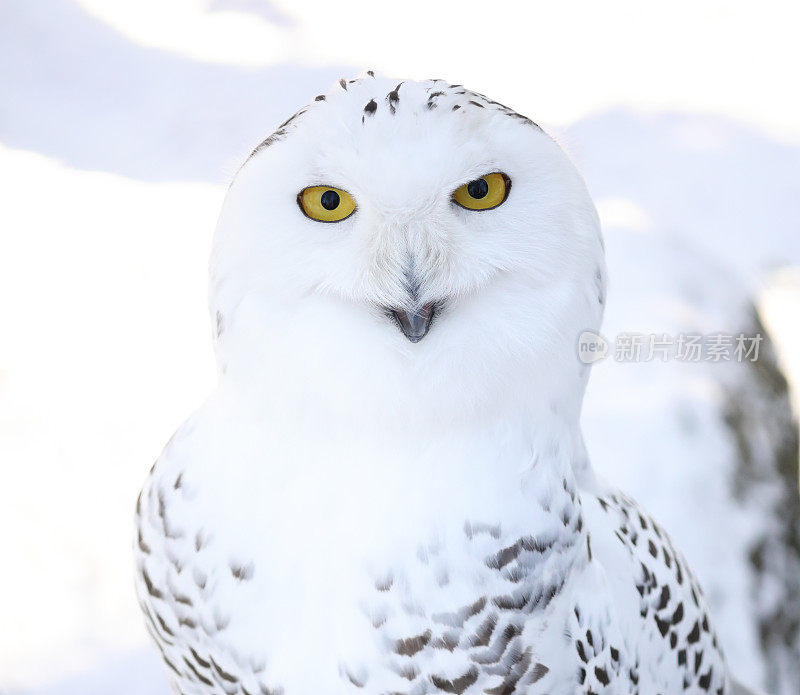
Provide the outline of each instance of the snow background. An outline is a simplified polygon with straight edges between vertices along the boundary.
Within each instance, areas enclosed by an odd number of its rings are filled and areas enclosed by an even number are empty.
[[[144,475],[170,435],[213,387],[214,371],[205,301],[207,255],[226,183],[248,151],[294,111],[341,77],[371,69],[400,77],[441,77],[470,86],[530,116],[558,138],[584,173],[603,220],[611,278],[605,333],[740,330],[742,303],[751,297],[758,305],[798,395],[800,369],[800,92],[794,87],[800,52],[794,34],[799,11],[781,2],[670,2],[459,3],[254,0],[0,0],[0,597],[0,694],[5,695],[167,695],[159,664],[146,638],[132,591],[130,545],[133,503]],[[717,373],[674,363],[629,365],[607,361],[596,365],[585,407],[586,439],[596,467],[639,500],[671,533],[706,587],[725,649],[741,678],[763,687],[765,674],[754,627],[741,607],[748,601],[747,569],[740,552],[761,522],[758,509],[730,506],[731,442],[718,417],[725,396]]]

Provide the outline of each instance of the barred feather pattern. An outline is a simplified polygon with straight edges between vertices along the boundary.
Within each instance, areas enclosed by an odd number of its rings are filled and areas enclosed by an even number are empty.
[[[437,590],[417,598],[408,578],[389,573],[375,578],[369,618],[384,652],[381,663],[342,665],[335,692],[401,693],[408,695],[435,693],[506,695],[513,693],[727,693],[725,665],[700,587],[668,535],[629,498],[615,492],[601,497],[580,493],[564,478],[557,496],[547,495],[551,525],[537,533],[510,539],[499,524],[465,522],[463,539],[486,591],[453,611],[446,597],[451,588],[445,549],[421,545],[417,558]],[[293,695],[270,679],[269,654],[242,654],[226,646],[225,634],[234,618],[214,599],[221,589],[246,585],[256,568],[251,565],[210,566],[204,559],[214,538],[204,532],[201,518],[191,525],[176,523],[174,518],[191,519],[192,496],[183,483],[183,473],[155,466],[136,504],[137,591],[148,629],[160,651],[175,692],[184,695]],[[615,561],[604,548],[613,543],[630,559],[630,581],[621,585],[607,578],[602,563]],[[635,607],[638,625],[627,625],[618,608],[621,600]],[[419,629],[406,633],[410,615]]]

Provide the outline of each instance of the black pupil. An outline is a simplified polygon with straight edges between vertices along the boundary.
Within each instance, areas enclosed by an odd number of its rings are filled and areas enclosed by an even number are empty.
[[[467,191],[472,198],[481,199],[487,195],[489,191],[489,186],[487,181],[483,178],[469,182],[467,185]]]
[[[323,208],[330,211],[334,210],[340,205],[340,197],[338,193],[332,190],[327,190],[322,195],[320,201]]]

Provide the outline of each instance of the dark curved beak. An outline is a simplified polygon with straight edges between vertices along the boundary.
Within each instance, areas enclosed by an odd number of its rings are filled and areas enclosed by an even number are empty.
[[[435,307],[433,303],[428,303],[410,312],[400,309],[390,311],[406,338],[413,343],[419,342],[428,332],[435,313]]]

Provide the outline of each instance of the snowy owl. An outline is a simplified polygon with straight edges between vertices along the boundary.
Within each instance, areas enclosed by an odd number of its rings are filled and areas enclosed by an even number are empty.
[[[557,144],[531,120],[484,96],[441,80],[390,82],[367,75],[319,96],[258,146],[234,178],[221,214],[211,260],[210,301],[220,382],[213,396],[176,432],[151,472],[137,502],[137,590],[148,628],[160,650],[174,691],[183,695],[433,694],[728,693],[735,692],[698,582],[665,531],[628,497],[596,480],[583,445],[579,417],[589,370],[577,357],[577,336],[600,327],[605,294],[604,254],[596,211],[581,177]]]

